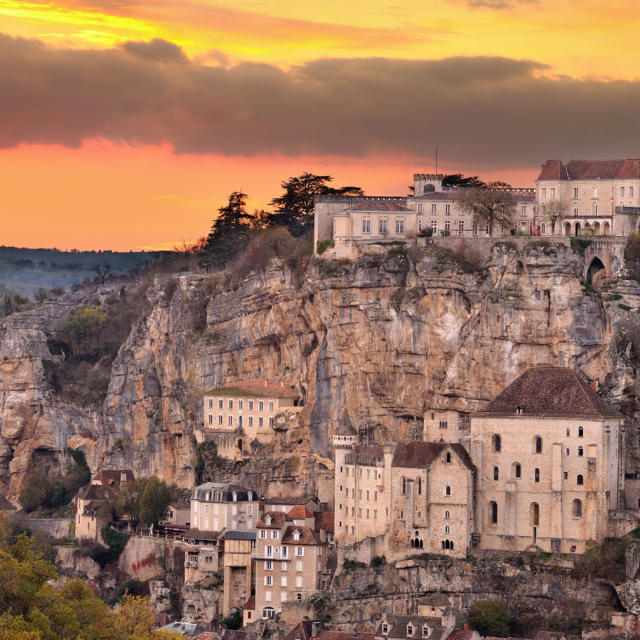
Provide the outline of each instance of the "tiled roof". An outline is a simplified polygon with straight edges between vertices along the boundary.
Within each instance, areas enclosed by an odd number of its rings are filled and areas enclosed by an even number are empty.
[[[216,640],[222,637],[217,633],[208,631],[204,631],[206,632],[201,633],[193,638],[193,640]]]
[[[110,470],[104,469],[99,471],[95,479],[100,481],[102,485],[111,487],[118,488],[121,482],[122,475],[125,474],[125,482],[133,482],[135,478],[133,472],[127,469],[115,470]]]
[[[313,625],[313,621],[309,620],[305,620],[300,622],[291,629],[285,636],[283,640],[310,640],[312,636]]]
[[[0,511],[6,511],[15,510],[16,508],[1,492],[0,494]]]
[[[475,415],[493,415],[512,416],[517,415],[518,407],[525,416],[537,415],[541,416],[570,417],[621,418],[620,414],[613,410],[583,379],[575,370],[568,368],[540,366],[528,370],[517,378],[482,410]]]
[[[378,461],[382,461],[384,458],[384,450],[381,445],[361,444],[357,444],[352,448],[351,453],[348,454],[348,460],[352,460],[358,464],[366,466],[373,465]]]
[[[315,528],[318,532],[320,530],[331,531],[335,531],[335,526],[334,522],[335,520],[335,516],[334,512],[317,512],[314,514],[315,520]]]
[[[314,640],[372,640],[376,635],[372,633],[354,632],[348,632],[332,631],[323,629],[316,635]]]
[[[287,527],[281,542],[286,543],[300,545],[320,545],[321,542],[315,533],[309,527],[292,525]],[[300,535],[299,539],[295,540],[294,535],[294,531],[298,531]]]
[[[246,631],[240,630],[236,630],[226,629],[223,635],[223,640],[247,640],[251,637]]]
[[[429,636],[430,640],[440,640],[446,631],[442,626],[442,621],[440,617],[430,617],[414,615],[394,615],[386,617],[386,621],[389,626],[388,638],[407,638],[407,627],[410,623],[414,628],[413,638],[422,638],[422,625],[427,624],[432,631]]]
[[[452,450],[466,467],[472,470],[473,465],[466,450],[458,443],[431,442],[413,441],[406,441],[397,443],[392,463],[392,467],[411,468],[426,468],[442,453],[447,449]]]
[[[241,381],[228,383],[221,387],[218,387],[205,392],[204,396],[224,396],[226,395],[239,396],[292,399],[294,400],[298,398],[298,394],[290,388],[269,380],[256,380],[252,381]]]
[[[258,528],[269,528],[278,529],[282,527],[284,523],[290,520],[287,514],[283,512],[279,511],[269,511],[264,513],[262,518],[255,527]],[[271,519],[269,525],[266,521],[268,515]]]
[[[82,500],[104,500],[111,496],[111,488],[107,486],[103,485],[96,485],[92,484],[80,490],[78,494],[78,498]]]
[[[184,533],[184,537],[187,539],[216,541],[220,536],[220,532],[209,531],[205,531],[197,529],[191,528]]]
[[[307,509],[307,507],[303,505],[296,505],[287,514],[290,519],[300,519],[313,518],[313,513]]]
[[[405,206],[393,201],[383,200],[376,200],[368,201],[364,200],[353,207],[349,209],[349,211],[356,212],[403,212],[416,213]]]
[[[255,596],[251,596],[247,601],[244,606],[243,608],[246,610],[255,610]]]
[[[317,498],[313,497],[278,497],[264,498],[263,500],[264,504],[287,505],[305,505],[311,502],[318,502]]]
[[[572,180],[607,179],[640,179],[640,159],[618,159],[616,160],[572,160],[565,164],[558,160],[548,160],[542,167],[538,180]]]

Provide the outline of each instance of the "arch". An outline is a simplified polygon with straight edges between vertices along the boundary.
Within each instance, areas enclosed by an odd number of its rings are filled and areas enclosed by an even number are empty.
[[[493,472],[493,477],[494,481],[498,481],[499,479],[499,467],[495,466],[494,465]]]
[[[564,236],[570,236],[571,234],[571,224],[570,222],[566,222],[564,226]]]
[[[584,450],[582,446],[579,446],[578,449],[578,455],[579,457],[583,457],[584,453]]]
[[[451,486],[447,485],[445,488],[445,496],[451,496]]]
[[[543,442],[541,437],[539,436],[535,436],[534,439],[534,453],[539,454],[541,454],[543,449]]]
[[[501,450],[501,439],[500,435],[496,434],[495,433],[492,437],[492,450],[495,452],[500,452]]]
[[[602,235],[610,235],[611,230],[610,223],[607,221],[603,222]]]
[[[580,236],[580,230],[581,228],[580,223],[576,223],[575,226],[575,231],[574,235],[577,237]]]
[[[538,503],[534,502],[530,504],[530,521],[532,526],[539,526],[539,507]]]
[[[450,519],[450,512],[449,510],[445,510],[444,514],[444,518],[446,519]]]
[[[497,524],[498,520],[498,506],[496,502],[492,500],[489,504],[489,508],[490,522],[492,524]]]
[[[512,465],[512,477],[515,478],[521,478],[521,467],[520,463],[516,462],[515,461]]]
[[[587,270],[587,274],[586,279],[589,284],[596,284],[600,282],[606,273],[606,269],[604,264],[599,257],[595,256],[592,260]]]
[[[600,223],[597,221],[593,223],[593,235],[600,235]]]
[[[265,606],[262,611],[262,619],[266,619],[274,617],[275,613],[275,609],[273,607],[269,606]]]
[[[582,503],[580,499],[574,499],[572,503],[572,515],[577,518],[581,518],[582,516]]]
[[[584,483],[584,478],[582,474],[578,474],[577,477],[577,484],[579,485],[583,485]]]
[[[447,463],[451,463],[451,453],[449,452],[447,452],[445,458],[445,462]]]
[[[449,525],[445,525],[445,534],[449,534],[450,532],[450,527]]]
[[[584,435],[584,428],[581,426],[579,426],[578,429],[578,437],[583,437]]]

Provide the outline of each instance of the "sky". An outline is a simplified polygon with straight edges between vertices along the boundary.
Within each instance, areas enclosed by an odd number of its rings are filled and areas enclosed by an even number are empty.
[[[539,167],[547,159],[638,157],[640,130],[635,120],[640,106],[640,49],[634,44],[640,27],[640,4],[629,0],[446,0],[364,1],[211,0],[0,0],[0,210],[2,214],[1,245],[122,250],[178,246],[206,235],[217,210],[235,189],[248,193],[250,208],[265,208],[284,180],[306,171],[334,176],[335,185],[357,185],[371,195],[404,195],[414,172],[433,171],[436,145],[439,170],[505,180],[516,186],[533,186]]]

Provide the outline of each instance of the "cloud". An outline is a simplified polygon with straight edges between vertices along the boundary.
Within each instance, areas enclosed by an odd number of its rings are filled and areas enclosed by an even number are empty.
[[[0,147],[11,148],[23,143],[60,144],[77,148],[86,139],[103,138],[132,145],[170,143],[177,153],[216,153],[247,156],[276,153],[291,157],[303,155],[359,157],[378,155],[430,157],[437,143],[441,157],[484,169],[499,167],[529,167],[551,157],[637,156],[640,137],[635,115],[640,107],[640,82],[624,81],[580,80],[564,77],[539,77],[550,70],[535,61],[483,57],[436,60],[398,60],[378,58],[316,60],[286,71],[267,64],[243,63],[232,66],[209,66],[189,60],[177,46],[167,42],[129,43],[112,50],[69,50],[50,48],[37,41],[0,36],[0,122]]]
[[[474,8],[486,8],[500,10],[512,9],[520,5],[527,4],[538,4],[540,0],[451,0],[457,3],[461,1],[468,6]]]

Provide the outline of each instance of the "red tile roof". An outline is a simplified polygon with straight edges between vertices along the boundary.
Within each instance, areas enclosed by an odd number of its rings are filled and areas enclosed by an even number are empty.
[[[317,512],[314,514],[315,518],[315,528],[318,532],[320,530],[331,531],[335,531],[335,526],[334,522],[335,520],[335,516],[334,512]]]
[[[255,596],[251,596],[247,601],[244,606],[243,608],[247,610],[255,610]]]
[[[133,482],[135,478],[133,472],[127,469],[120,470],[100,470],[95,479],[99,481],[102,485],[117,488],[120,486],[122,474],[124,474],[126,482]]]
[[[469,469],[473,470],[473,465],[466,450],[460,444],[456,443],[452,444],[441,442],[406,441],[397,443],[392,463],[392,467],[411,468],[426,468],[443,453],[447,449],[453,451],[464,465]]]
[[[447,640],[471,640],[475,632],[474,630],[455,630],[448,636]]]
[[[315,533],[310,527],[293,525],[288,526],[283,536],[282,542],[285,543],[300,545],[318,545],[322,544],[321,542]],[[299,532],[300,536],[298,540],[295,540],[294,535],[295,531]]]
[[[223,396],[227,395],[238,396],[292,399],[294,400],[298,398],[298,394],[290,388],[269,380],[256,380],[252,381],[240,381],[228,383],[223,386],[212,389],[206,392],[204,396]]]
[[[305,620],[300,622],[291,629],[285,636],[283,640],[310,640],[312,636],[312,633],[314,622],[310,620]]]
[[[278,529],[282,527],[284,523],[290,520],[289,516],[283,512],[279,511],[269,511],[264,513],[262,518],[255,527],[258,528],[269,528]],[[265,523],[268,515],[271,519],[269,524]]]
[[[607,417],[618,418],[622,417],[606,403],[586,382],[575,370],[568,368],[540,366],[528,370],[517,378],[482,410],[474,415],[492,415],[515,416],[519,407],[524,415],[534,415],[560,417],[589,417],[602,418]]]
[[[542,167],[538,180],[577,180],[600,179],[640,179],[640,159],[618,159],[616,160],[572,160],[565,164],[558,160],[548,160]]]
[[[289,519],[300,519],[313,518],[314,514],[308,510],[306,506],[302,505],[296,505],[289,511],[287,515]]]
[[[375,633],[351,632],[345,632],[325,630],[320,630],[318,634],[315,636],[314,640],[371,640],[375,637]]]

